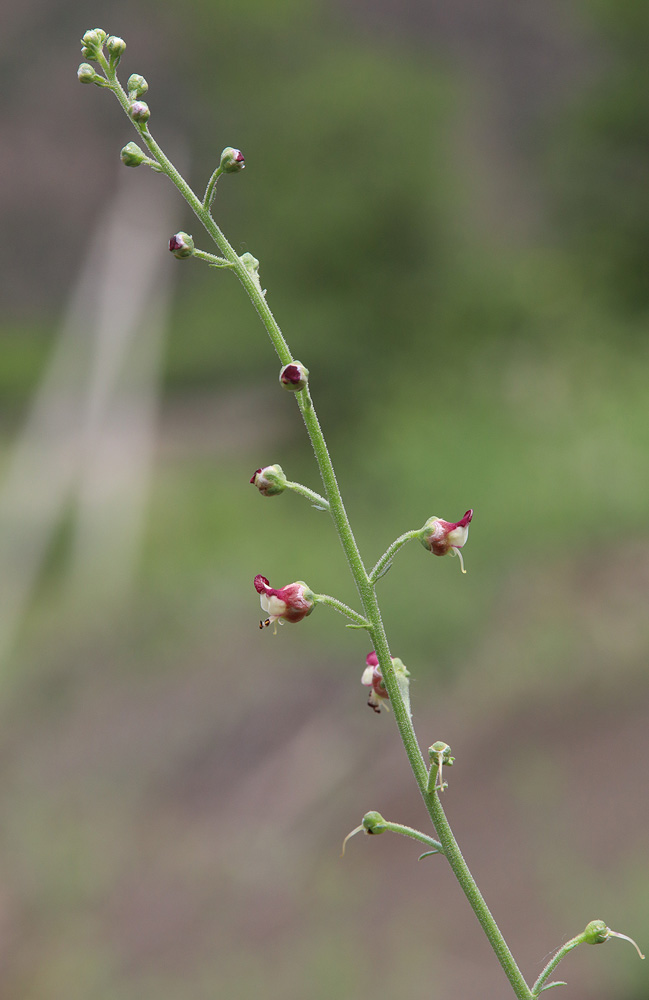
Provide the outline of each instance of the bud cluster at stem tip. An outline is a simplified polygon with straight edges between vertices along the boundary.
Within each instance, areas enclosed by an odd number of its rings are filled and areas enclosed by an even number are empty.
[[[103,56],[103,50],[105,45],[111,70],[115,71],[126,48],[125,40],[117,36],[108,36],[102,28],[96,28],[86,31],[81,41],[82,46],[81,50],[83,57],[91,62],[100,62]],[[83,83],[94,83],[100,86],[106,86],[106,79],[96,72],[88,62],[84,62],[79,67],[77,73],[79,81]]]

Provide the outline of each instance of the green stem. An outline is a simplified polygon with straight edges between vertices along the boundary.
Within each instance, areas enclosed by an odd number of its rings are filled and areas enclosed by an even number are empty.
[[[424,793],[424,799],[449,863],[488,939],[509,981],[518,1000],[531,1000],[532,994],[519,968],[464,859],[445,814],[438,793]]]
[[[209,211],[215,196],[216,184],[219,177],[223,171],[221,166],[219,165],[213,173],[207,185],[203,201],[203,207]]]
[[[437,794],[430,795],[426,790],[428,772],[392,664],[390,651],[374,588],[375,571],[372,579],[368,576],[349,522],[326,443],[307,387],[295,393],[316,457],[332,517],[362,602],[366,620],[389,696],[397,726],[414,775],[452,869],[480,922],[510,982],[518,1000],[529,1000],[532,996],[463,858],[446,818]],[[164,172],[178,189],[241,281],[267,331],[282,365],[290,363],[294,358],[267,303],[257,275],[249,270],[228,241],[205,206],[170,162],[144,125],[132,122],[143,141]],[[114,71],[106,70],[113,90],[130,120],[128,97],[117,80]],[[409,540],[405,535],[394,544]]]
[[[369,578],[373,584],[387,572],[396,553],[406,544],[410,541],[421,537],[421,528],[404,533],[394,541],[380,558],[370,573]]]
[[[329,595],[316,594],[316,603],[328,605],[347,617],[357,625],[363,628],[369,628],[369,624],[365,618],[357,612],[350,608],[345,604],[337,599]]]
[[[385,829],[405,836],[418,841],[434,849],[443,855],[444,851],[441,843],[433,838],[413,828],[401,824],[384,821],[384,827]]]
[[[230,268],[234,265],[226,259],[195,248],[194,251],[193,256],[206,261],[212,266],[221,267],[226,267]]]
[[[311,501],[315,505],[329,511],[329,502],[324,497],[299,483],[287,481],[286,484],[286,488]]]
[[[564,957],[580,944],[583,942],[583,935],[579,935],[565,943],[549,961],[533,985],[531,992],[533,997],[537,997],[540,993],[546,981]]]

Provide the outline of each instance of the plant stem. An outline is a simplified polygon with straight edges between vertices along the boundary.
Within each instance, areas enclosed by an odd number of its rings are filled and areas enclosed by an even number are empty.
[[[369,624],[365,618],[357,612],[350,608],[341,601],[329,595],[317,594],[316,597],[317,604],[324,604],[330,606],[348,618],[361,628],[369,628]]]
[[[583,939],[583,935],[578,935],[564,944],[549,961],[532,987],[532,996],[537,997],[540,993],[545,982],[564,957],[581,943]]]
[[[395,554],[408,542],[421,536],[421,529],[416,529],[403,534],[392,543],[379,559],[369,575],[370,582],[375,583],[389,568]]]
[[[441,843],[437,841],[433,838],[411,827],[401,824],[384,821],[384,828],[389,831],[397,833],[418,841],[432,848],[443,855],[444,851]]]
[[[287,489],[298,494],[311,501],[315,506],[323,508],[325,510],[329,510],[329,502],[317,493],[299,483],[287,481],[285,485]]]
[[[369,577],[349,522],[326,443],[309,391],[307,387],[295,393],[318,464],[331,514],[363,605],[365,619],[353,612],[366,625],[372,639],[400,735],[414,775],[440,840],[443,852],[484,930],[519,1000],[531,1000],[532,995],[461,854],[437,794],[427,792],[428,771],[416,738],[410,714],[404,702],[395,673],[374,587],[377,576],[397,550],[417,533],[409,532],[397,539],[381,558]],[[213,174],[206,193],[205,203],[198,198],[160,148],[145,125],[132,122],[153,157],[178,189],[241,281],[267,331],[282,365],[290,363],[293,357],[267,302],[258,277],[237,254],[211,215],[208,205],[216,178]],[[129,118],[129,98],[117,80],[115,73],[104,60],[103,65],[111,87]]]

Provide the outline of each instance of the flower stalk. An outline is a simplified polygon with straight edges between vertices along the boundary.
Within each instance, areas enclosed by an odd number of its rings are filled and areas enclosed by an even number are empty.
[[[288,488],[330,513],[362,604],[362,615],[332,596],[313,593],[301,580],[276,590],[260,573],[254,582],[267,618],[261,625],[299,621],[308,616],[318,603],[328,605],[349,619],[352,627],[367,629],[375,651],[378,673],[369,683],[382,685],[379,696],[388,700],[412,771],[439,840],[400,824],[388,823],[378,814],[368,814],[355,832],[380,833],[387,829],[418,840],[445,857],[485,932],[518,1000],[531,1000],[548,987],[547,978],[565,955],[580,943],[590,941],[587,931],[567,943],[551,960],[530,990],[464,859],[441,804],[442,766],[453,762],[447,745],[440,743],[429,767],[425,763],[413,726],[407,691],[407,672],[399,660],[393,662],[375,590],[378,580],[388,571],[397,552],[410,541],[418,539],[432,554],[459,556],[464,573],[461,550],[466,542],[473,512],[469,509],[459,522],[449,522],[433,516],[421,529],[405,532],[393,542],[368,574],[351,527],[327,445],[308,386],[308,370],[295,360],[269,306],[259,280],[258,263],[250,253],[238,255],[210,213],[220,175],[241,172],[246,164],[241,150],[225,147],[219,164],[210,177],[202,200],[189,186],[154,139],[149,129],[150,107],[140,98],[149,91],[147,82],[136,73],[130,77],[126,91],[117,78],[116,69],[125,48],[123,40],[97,29],[85,33],[82,43],[83,62],[77,73],[82,84],[92,83],[112,91],[151,157],[148,157],[132,142],[121,151],[125,166],[145,164],[168,175],[218,249],[218,256],[194,248],[192,238],[179,232],[169,245],[176,256],[195,256],[213,266],[234,271],[250,299],[265,328],[282,367],[280,383],[294,394],[309,437],[324,487],[324,496],[286,479],[279,465],[258,469],[251,480],[264,496],[274,496]],[[603,926],[597,930],[602,941],[619,934]],[[90,62],[97,63],[105,76],[98,74]]]

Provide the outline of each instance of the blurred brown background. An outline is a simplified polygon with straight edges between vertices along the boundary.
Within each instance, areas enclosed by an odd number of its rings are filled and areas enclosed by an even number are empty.
[[[461,847],[527,978],[533,982],[551,953],[596,916],[648,946],[647,666],[649,585],[647,367],[649,219],[649,6],[630,0],[321,3],[304,0],[25,2],[0,14],[2,77],[0,408],[0,698],[0,991],[7,1000],[266,998],[270,1000],[502,998],[509,987],[457,885],[439,857],[418,861],[417,845],[393,836],[354,839],[340,861],[341,838],[372,808],[391,820],[429,829],[390,716],[368,711],[360,681],[368,642],[325,607],[297,626],[261,632],[253,576],[261,571],[276,587],[296,579],[358,605],[328,517],[292,495],[264,500],[247,484],[254,468],[279,461],[290,477],[319,489],[313,457],[263,329],[233,277],[168,255],[170,233],[186,228],[208,250],[183,203],[163,177],[121,167],[118,150],[135,135],[112,95],[76,82],[80,35],[96,24],[127,40],[120,78],[139,71],[150,81],[151,130],[201,193],[225,144],[245,151],[247,171],[219,181],[215,214],[236,248],[260,258],[262,285],[296,355],[307,367],[361,549],[370,566],[395,536],[437,514],[452,521],[475,508],[463,578],[456,563],[407,547],[379,587],[392,649],[410,667],[415,725],[423,746],[444,738],[457,756],[444,802]],[[557,971],[573,1000],[646,1000],[648,973],[628,945],[618,942],[574,952]]]

